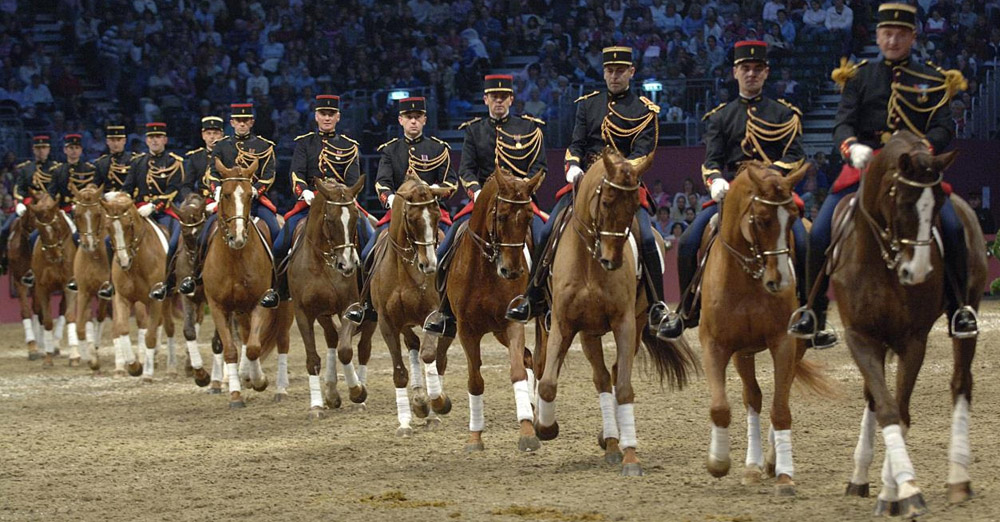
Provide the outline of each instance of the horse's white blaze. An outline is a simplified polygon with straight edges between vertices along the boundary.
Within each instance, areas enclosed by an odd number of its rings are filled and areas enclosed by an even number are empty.
[[[780,229],[777,245],[777,250],[783,250],[788,249],[788,223],[791,215],[785,207],[778,207],[777,212]],[[786,288],[790,285],[794,283],[794,272],[790,269],[789,254],[782,254],[777,261],[778,268],[781,279],[782,288]]]
[[[919,284],[923,282],[933,269],[930,257],[931,245],[918,245],[913,248],[913,255],[908,261],[901,263],[899,270],[908,272],[910,279],[905,283],[912,284]],[[918,222],[917,241],[928,241],[931,236],[931,221],[933,216],[934,200],[932,188],[924,188],[915,205],[918,216]]]
[[[340,206],[340,218],[343,228],[343,237],[345,238],[345,242],[351,238],[350,227],[350,212],[346,206]],[[341,252],[342,263],[346,265],[354,265],[358,262],[356,258],[357,254],[355,248],[343,248]]]
[[[519,422],[524,420],[533,421],[533,412],[531,404],[529,388],[527,379],[515,382],[513,385],[517,418]]]
[[[468,393],[469,401],[469,412],[470,416],[469,427],[469,432],[479,432],[483,431],[485,426],[483,395],[473,395]]]
[[[436,251],[434,243],[436,229],[432,223],[431,210],[424,208],[421,215],[421,218],[424,224],[423,230],[424,234],[422,241],[427,243],[427,246],[425,246],[428,263],[436,266]]]
[[[774,430],[775,446],[775,476],[786,475],[793,478],[794,474],[794,470],[792,454],[791,430]]]
[[[90,212],[84,212],[83,214],[84,220],[86,224],[88,233],[93,233],[94,229],[92,224],[92,220]],[[96,236],[89,236],[89,238],[86,242],[86,245],[90,248],[96,248]]]
[[[855,466],[851,481],[852,484],[862,485],[868,483],[868,472],[874,458],[874,440],[877,426],[874,412],[866,406],[860,426],[860,431],[857,445],[854,452],[854,458]]]
[[[969,439],[969,403],[965,395],[959,395],[954,406],[949,454],[949,469],[948,484],[960,484],[971,481],[967,470],[971,460],[971,455]]]
[[[747,411],[747,450],[745,463],[746,467],[763,467],[764,462],[761,442],[760,419],[759,413],[751,407]]]
[[[602,434],[605,439],[619,439],[619,430],[616,416],[617,404],[615,397],[612,393],[602,392],[599,395],[599,401],[602,417],[603,430]]]
[[[882,432],[892,478],[899,488],[899,498],[907,498],[915,493],[916,488],[912,483],[915,479],[915,474],[912,463],[907,452],[900,424],[893,424],[882,428]]]
[[[125,239],[124,231],[120,220],[115,219],[112,222],[113,233],[116,252],[120,266],[129,266],[130,261],[127,250],[127,245]]]
[[[239,217],[243,217],[243,203],[242,196],[244,192],[244,188],[240,185],[237,185],[233,195],[235,203],[235,216]],[[235,226],[234,235],[238,238],[242,238],[244,233],[245,220],[241,219],[234,219]]]

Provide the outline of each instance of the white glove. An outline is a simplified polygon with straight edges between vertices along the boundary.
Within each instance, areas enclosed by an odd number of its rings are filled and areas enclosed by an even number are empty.
[[[206,205],[205,210],[206,212],[210,213],[214,213],[216,210],[218,203],[217,201],[212,201],[212,202]]]
[[[573,165],[568,168],[566,174],[566,181],[571,184],[576,182],[576,181],[584,172],[579,166]]]
[[[304,201],[308,204],[306,205],[311,205],[312,202],[315,196],[314,192],[310,190],[303,190],[302,195],[301,194],[303,201]]]
[[[256,187],[252,187],[252,196],[255,200],[258,196],[258,191]]]
[[[871,160],[873,156],[873,149],[866,145],[859,143],[854,143],[849,147],[848,151],[851,165],[856,168],[861,169],[865,168]]]
[[[712,199],[718,203],[722,201],[729,189],[729,182],[722,178],[718,178],[713,180],[710,186],[710,194]]]
[[[395,194],[389,194],[387,197],[386,204],[387,202],[387,208],[390,209],[392,208],[393,202],[395,198]]]
[[[19,217],[23,215],[26,212],[27,208],[22,202],[18,202],[16,205],[16,215]]]
[[[216,202],[220,201],[221,197],[221,186],[217,186],[214,190],[213,195],[213,200]]]
[[[143,217],[148,217],[152,213],[154,209],[154,204],[153,206],[150,202],[138,207],[138,213]]]
[[[478,190],[473,193],[473,201],[474,203],[477,199],[481,191],[482,190]]]

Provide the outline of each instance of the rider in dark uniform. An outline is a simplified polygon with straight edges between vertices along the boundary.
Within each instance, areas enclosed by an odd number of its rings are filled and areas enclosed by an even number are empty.
[[[878,9],[877,41],[884,58],[874,63],[845,64],[831,75],[842,86],[843,92],[835,120],[834,140],[845,160],[845,165],[818,214],[811,228],[808,269],[809,288],[820,277],[831,238],[831,220],[837,204],[847,195],[857,191],[861,174],[873,156],[897,130],[908,130],[923,138],[933,152],[942,152],[952,140],[954,126],[949,116],[948,105],[953,94],[964,88],[964,80],[958,71],[945,71],[930,62],[921,63],[911,58],[910,51],[915,38],[916,8],[905,4],[882,4]],[[944,247],[949,323],[952,335],[958,338],[976,336],[978,329],[975,311],[963,301],[968,279],[967,269],[968,255],[963,226],[947,197],[940,211]],[[824,329],[828,302],[826,297],[827,279],[823,276],[813,309],[815,315],[798,310],[789,331],[793,335],[809,339]],[[828,347],[836,343],[836,336],[825,346],[816,341],[816,347]]]
[[[106,144],[109,152],[101,156],[94,161],[97,172],[97,177],[101,182],[105,192],[120,191],[124,185],[128,175],[130,165],[137,153],[125,150],[127,138],[126,130],[124,124],[112,123],[105,127]],[[129,196],[135,197],[134,193]]]
[[[698,252],[706,226],[719,211],[719,205],[729,188],[729,182],[742,161],[755,160],[767,163],[771,169],[785,175],[801,166],[805,157],[801,141],[802,130],[800,109],[783,100],[773,100],[761,94],[769,72],[766,43],[759,41],[742,41],[735,44],[734,51],[733,74],[739,86],[739,99],[720,105],[705,115],[705,131],[706,159],[702,166],[703,179],[715,203],[702,210],[680,238],[678,252],[678,273],[681,292],[685,292],[694,280],[698,265]],[[670,338],[678,338],[685,328],[697,327],[701,303],[687,301],[696,297],[692,288],[682,299],[686,314],[671,315],[665,325],[665,335]],[[795,244],[796,274],[802,274],[807,255],[808,237],[801,220],[796,220],[792,227]],[[797,286],[800,299],[804,301],[804,283],[799,276]]]
[[[594,163],[599,160],[605,147],[611,147],[633,164],[638,164],[654,152],[658,139],[658,106],[631,89],[630,82],[635,72],[632,59],[632,49],[628,47],[608,47],[603,50],[604,77],[608,89],[593,92],[579,98],[572,141],[565,155],[566,181],[573,184]],[[646,209],[640,208],[636,214],[640,228],[641,260],[651,287],[650,328],[656,331],[667,313],[663,295],[661,255],[652,232],[650,216]],[[507,319],[524,322],[545,312],[546,305],[542,288],[546,278],[534,273],[543,263],[535,263],[531,281],[524,295],[514,300],[507,311]],[[536,244],[537,251],[542,253],[551,231],[554,219],[549,221]],[[554,217],[571,203],[571,198],[563,196],[550,214]]]
[[[24,214],[32,200],[31,190],[47,191],[53,180],[52,172],[61,164],[49,158],[51,150],[51,141],[48,134],[39,134],[32,137],[33,147],[33,160],[28,160],[16,165],[14,171],[14,177],[13,196],[16,203],[15,212],[6,219],[0,232],[0,274],[5,273],[8,265],[7,246],[10,229],[14,220]]]
[[[483,99],[489,110],[489,116],[476,118],[463,124],[458,128],[466,130],[458,174],[462,184],[471,200],[476,200],[482,186],[498,165],[517,177],[528,178],[546,173],[544,147],[543,120],[526,115],[512,116],[509,111],[514,98],[513,79],[511,75],[487,75],[484,79],[484,94]],[[424,325],[424,330],[433,335],[453,337],[458,329],[446,293],[436,314],[432,313]],[[461,222],[472,216],[470,212],[455,221],[438,250],[438,259],[443,259],[454,244],[454,236]],[[536,243],[544,223],[537,211],[532,222],[532,233]]]
[[[223,121],[221,117],[215,116],[206,116],[201,119],[201,136],[206,146],[188,151],[185,155],[184,171],[186,177],[180,191],[178,201],[183,201],[189,194],[194,193],[200,194],[206,201],[206,211],[211,213],[215,208],[216,204],[212,198],[213,194],[210,184],[211,176],[210,160],[216,142],[223,137]],[[196,278],[187,275],[178,285],[178,291],[187,296],[194,296],[196,289]],[[201,265],[201,259],[195,258],[194,274],[200,273]]]
[[[450,146],[445,142],[435,137],[423,135],[423,129],[427,120],[425,99],[421,97],[399,99],[398,106],[398,121],[404,132],[403,138],[395,138],[377,147],[381,155],[375,186],[380,201],[386,209],[391,210],[396,190],[404,183],[407,172],[412,172],[429,185],[455,190],[457,186],[456,174],[451,168]],[[373,321],[377,318],[368,295],[362,295],[361,307],[352,307],[347,313],[347,318],[359,324],[366,320]],[[380,232],[388,227],[387,221],[369,240],[360,254],[365,263],[367,274],[374,262],[368,260]],[[450,219],[442,206],[442,218],[438,225],[447,232]]]

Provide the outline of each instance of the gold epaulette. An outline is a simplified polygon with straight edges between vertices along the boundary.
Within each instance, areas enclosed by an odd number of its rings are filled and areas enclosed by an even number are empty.
[[[477,117],[473,119],[463,123],[458,127],[459,130],[463,129],[468,126],[477,122],[482,119],[481,117]]]
[[[275,143],[268,139],[260,136],[257,137],[261,139],[261,140],[269,144],[273,147],[275,146]]]
[[[294,141],[297,141],[303,138],[310,136],[314,134],[314,132],[308,132],[308,133],[298,136],[295,139],[294,137]]]
[[[398,140],[399,139],[398,137],[390,140],[378,146],[376,150],[380,151],[387,146]]]
[[[99,161],[110,155],[107,153],[104,154],[100,155],[99,157],[95,159],[95,162]]]
[[[786,100],[782,98],[778,98],[777,101],[790,109],[801,117],[802,113],[800,109],[791,103]]]
[[[170,152],[169,155],[175,159],[175,160],[183,162],[184,160],[184,158],[179,155],[172,152]]]
[[[450,150],[450,144],[443,140],[439,138],[432,136],[429,138],[441,144],[446,148]]]
[[[596,90],[588,94],[582,96],[573,101],[576,103],[589,98],[595,95],[599,94],[600,91]]]
[[[188,156],[190,156],[204,150],[204,147],[200,147],[200,148],[188,151],[185,155]]]
[[[847,82],[855,76],[859,68],[867,64],[869,60],[863,60],[857,63],[849,62],[848,58],[841,58],[841,66],[831,71],[831,78],[839,87],[841,91],[842,91]]]
[[[520,117],[525,120],[533,122],[539,125],[546,125],[546,122],[538,118],[528,115],[521,114]]]
[[[948,98],[951,99],[957,92],[967,90],[968,86],[967,82],[962,73],[956,69],[946,70],[928,60],[925,64],[943,75],[942,81],[945,86]]]
[[[661,113],[660,112],[660,106],[656,104],[644,96],[640,96],[639,98],[646,106],[649,110],[657,114]]]
[[[339,135],[346,140],[356,145],[359,145],[359,143],[355,140],[343,134]]]
[[[704,114],[702,118],[703,121],[708,119],[711,116],[722,109],[723,108],[729,103],[725,102],[718,105],[718,106]]]
[[[26,160],[16,165],[15,168],[19,169],[24,167],[30,164],[31,162],[31,160]]]
[[[223,136],[223,137],[219,139],[216,143],[217,143],[221,142],[230,138],[232,136],[226,135]]]

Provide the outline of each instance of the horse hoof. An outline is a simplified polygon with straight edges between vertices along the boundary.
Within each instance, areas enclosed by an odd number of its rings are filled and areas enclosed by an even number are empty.
[[[129,375],[133,377],[137,377],[143,374],[143,365],[137,361],[126,366]]]
[[[639,463],[628,463],[623,466],[621,473],[622,476],[644,476],[644,471]]]
[[[48,355],[46,355],[42,363],[42,367],[45,368],[50,368],[54,367],[54,362],[52,356]]]
[[[274,396],[273,400],[275,403],[279,403],[284,401],[287,397],[287,393],[276,393]]]
[[[603,435],[603,430],[599,432],[597,436],[597,440],[599,445],[602,450],[607,450],[607,442]]]
[[[53,353],[53,357],[59,357],[61,354],[61,352],[59,348],[55,348],[54,352]]]
[[[144,377],[146,376],[142,377],[141,382],[144,384],[151,384],[154,382],[152,377]]]
[[[439,398],[431,400],[431,407],[434,412],[440,415],[445,415],[451,412],[452,407],[452,403],[449,397],[445,395],[441,395]]]
[[[185,370],[185,377],[188,378],[193,378],[195,375],[195,371],[194,369],[190,367],[186,367]]]
[[[482,441],[476,441],[478,442],[466,443],[464,450],[467,453],[471,453],[484,451],[485,449],[484,445]]]
[[[441,424],[442,424],[440,419],[436,417],[428,417],[424,426],[425,430],[430,431],[435,431],[440,428]]]
[[[870,487],[868,483],[862,484],[855,484],[849,482],[846,488],[845,496],[855,496],[863,498],[869,497],[870,493]]]
[[[71,367],[76,367],[81,365],[81,358],[79,357],[72,357],[74,358],[69,358],[68,362],[68,366]]]
[[[221,394],[222,392],[221,383],[217,381],[213,381],[211,386],[207,391],[208,394],[216,395],[217,394]]]
[[[202,368],[198,368],[193,370],[191,375],[194,379],[195,384],[199,387],[204,387],[208,385],[211,381],[211,377],[210,373],[206,371]]]
[[[40,352],[36,351],[30,351],[28,354],[28,360],[30,361],[34,361],[39,359],[42,358],[42,354]]]
[[[893,517],[898,516],[899,512],[899,502],[895,501],[887,501],[882,499],[878,499],[873,514],[876,517],[884,517],[882,516]]]
[[[342,405],[342,400],[339,394],[334,391],[333,394],[327,396],[324,400],[325,406],[329,409],[339,409]]]
[[[779,497],[788,497],[796,495],[796,489],[794,483],[788,483],[784,484],[775,484],[775,495]]]
[[[367,406],[365,402],[355,404],[351,404],[350,409],[355,412],[364,412],[367,410]]]
[[[365,385],[358,384],[360,385],[356,388],[350,390],[350,398],[351,402],[355,404],[359,404],[364,403],[367,397],[367,389]],[[357,392],[354,390],[359,390]]]
[[[406,439],[412,437],[413,433],[412,428],[408,427],[401,427],[396,430],[395,435],[398,437]]]
[[[231,401],[229,403],[229,409],[241,409],[246,407],[244,400],[240,399],[241,400]]]
[[[724,460],[720,460],[710,456],[707,461],[706,466],[707,471],[715,478],[720,478],[727,475],[730,472],[731,461],[728,457]]]
[[[971,483],[967,481],[966,482],[955,484],[947,484],[947,491],[948,503],[955,504],[963,502],[974,496],[974,494],[971,488]]]
[[[611,452],[606,452],[604,458],[605,463],[611,465],[616,466],[621,464],[623,460],[623,456],[621,452],[616,450]]]
[[[535,423],[535,429],[537,437],[542,441],[548,441],[553,440],[559,435],[559,426],[557,421],[554,421],[552,425],[547,427]]]
[[[753,466],[755,467],[745,468],[741,483],[745,486],[752,486],[760,484],[763,479],[763,471],[761,467]]]
[[[911,520],[921,516],[926,515],[929,511],[921,493],[917,493],[907,498],[898,501],[898,507],[899,511],[898,516],[906,520]]]
[[[311,408],[308,415],[309,420],[315,421],[320,420],[325,418],[327,414],[325,410],[321,408]]]
[[[524,452],[534,452],[540,449],[541,445],[539,438],[536,436],[520,436],[518,443],[518,447],[519,451]]]
[[[265,377],[260,384],[251,384],[252,389],[257,392],[262,392],[266,390],[268,386],[269,383],[267,378]]]
[[[97,372],[100,370],[100,363],[97,359],[96,357],[91,359],[88,362],[88,366],[92,371]]]
[[[412,414],[418,418],[423,419],[429,415],[430,411],[429,405],[425,397],[421,394],[415,394],[413,398],[410,399]]]

